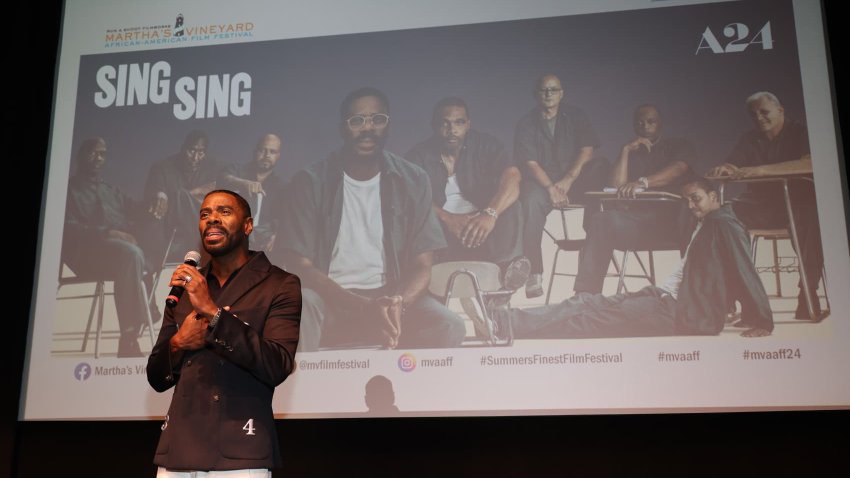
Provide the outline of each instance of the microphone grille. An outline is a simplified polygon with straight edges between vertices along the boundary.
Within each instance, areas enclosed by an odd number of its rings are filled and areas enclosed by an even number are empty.
[[[200,263],[201,257],[200,253],[196,251],[190,251],[185,255],[184,259],[184,263],[189,262],[193,262],[196,266]]]

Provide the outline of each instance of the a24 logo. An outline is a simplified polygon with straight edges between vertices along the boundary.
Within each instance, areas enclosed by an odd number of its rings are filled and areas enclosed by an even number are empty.
[[[730,23],[723,28],[722,34],[726,42],[725,46],[721,44],[717,37],[709,26],[703,33],[696,51],[695,56],[706,50],[716,54],[742,52],[750,46],[755,44],[760,45],[763,50],[768,50],[773,49],[773,41],[770,22],[769,20],[754,35],[750,36],[750,29],[746,24],[740,23]]]

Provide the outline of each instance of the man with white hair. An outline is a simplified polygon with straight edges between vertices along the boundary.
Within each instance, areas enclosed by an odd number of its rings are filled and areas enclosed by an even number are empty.
[[[812,173],[812,164],[807,129],[799,122],[786,118],[784,108],[777,97],[770,92],[762,91],[753,94],[745,101],[755,128],[742,135],[726,162],[712,169],[708,174],[712,176],[739,179],[777,174]],[[814,315],[809,315],[801,283],[795,318],[803,320],[820,320],[821,313],[816,292],[822,274],[823,256],[814,187],[813,182],[801,180],[789,182],[792,209],[798,234],[801,259],[807,273]],[[754,229],[787,227],[788,219],[780,184],[749,183],[746,192],[734,199],[733,206],[735,213],[748,228]]]

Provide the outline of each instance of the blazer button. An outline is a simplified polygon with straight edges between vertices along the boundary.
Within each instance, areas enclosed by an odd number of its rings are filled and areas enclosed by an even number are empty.
[[[190,366],[192,364],[192,360],[190,359],[188,360],[187,361],[187,366]]]
[[[218,394],[214,394],[216,395],[213,395],[213,401],[215,402],[219,402],[220,400],[220,396]]]

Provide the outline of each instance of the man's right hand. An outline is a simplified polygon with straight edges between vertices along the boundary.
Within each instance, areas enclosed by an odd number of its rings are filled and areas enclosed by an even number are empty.
[[[399,338],[401,334],[402,296],[398,296],[383,296],[370,300],[366,307],[366,313],[377,320],[378,325],[385,340],[384,345],[391,350],[397,347]]]
[[[262,183],[257,181],[246,181],[247,191],[248,189],[249,194],[254,195],[262,194],[264,195],[266,194],[262,186]]]
[[[550,185],[547,189],[548,194],[553,207],[564,207],[569,205],[569,199],[567,195],[567,191],[560,184],[557,183]]]
[[[156,194],[149,208],[149,213],[153,214],[154,217],[159,220],[163,218],[167,212],[168,206],[168,196],[163,192],[161,191]]]
[[[136,245],[137,241],[133,235],[126,232],[112,229],[107,231],[107,238],[109,239],[120,240],[132,244]]]
[[[628,152],[632,152],[637,150],[642,145],[646,147],[647,151],[651,152],[652,142],[646,138],[640,137],[625,145],[623,149]]]
[[[463,214],[457,214],[449,213],[444,211],[443,214],[440,214],[440,218],[453,236],[462,241],[463,239],[463,234],[466,227],[470,220],[470,216]]]

